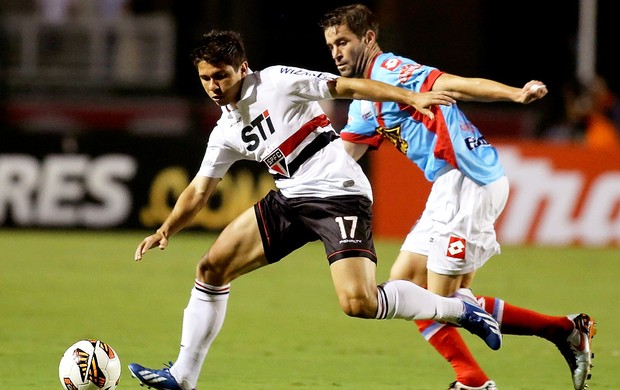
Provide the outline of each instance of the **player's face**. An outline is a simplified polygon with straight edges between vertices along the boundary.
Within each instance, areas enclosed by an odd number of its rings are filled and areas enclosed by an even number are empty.
[[[324,34],[325,40],[328,48],[341,76],[350,77],[357,77],[362,76],[357,73],[361,67],[360,61],[362,61],[364,51],[366,47],[366,43],[357,36],[345,25],[341,25],[325,29]]]
[[[242,80],[247,74],[248,67],[247,63],[243,63],[239,70],[235,71],[234,67],[230,65],[220,65],[216,66],[205,61],[200,61],[197,67],[199,76],[204,89],[212,100],[221,107],[230,104],[235,104],[239,99]]]

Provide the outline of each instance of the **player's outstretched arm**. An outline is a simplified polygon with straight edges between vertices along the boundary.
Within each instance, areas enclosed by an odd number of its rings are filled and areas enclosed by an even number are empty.
[[[473,78],[463,77],[446,73],[444,73],[437,78],[432,88],[433,91],[449,91],[455,93],[454,97],[458,100],[467,101],[492,102],[503,101],[527,104],[533,101],[540,99],[546,95],[548,91],[544,83],[537,80],[532,80],[528,82],[521,88],[514,87],[492,80],[481,78]]]
[[[541,82],[537,80],[532,80],[527,83],[523,87],[520,94],[515,102],[520,103],[527,104],[533,101],[540,99],[545,96],[548,92],[546,85]]]
[[[403,88],[396,87],[386,83],[369,79],[340,77],[328,83],[332,97],[349,99],[366,100],[380,102],[392,101],[410,106],[432,119],[435,117],[429,108],[435,105],[449,105],[456,102],[453,93],[448,91],[435,91],[419,93]]]
[[[188,186],[186,187],[177,200],[173,209],[170,214],[161,226],[155,233],[145,238],[138,246],[133,257],[137,261],[141,260],[144,254],[151,248],[158,247],[162,250],[166,248],[168,244],[169,237],[181,230],[190,223],[198,212],[205,207],[209,198],[214,191],[217,185],[221,179],[196,176]]]

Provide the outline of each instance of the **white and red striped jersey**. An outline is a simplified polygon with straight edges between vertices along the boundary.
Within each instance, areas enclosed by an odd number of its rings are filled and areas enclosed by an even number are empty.
[[[299,197],[306,196],[323,197],[343,195],[363,195],[372,200],[370,183],[359,165],[349,156],[318,101],[332,98],[326,82],[340,77],[332,74],[285,66],[272,66],[260,71],[251,73],[244,78],[240,98],[235,107],[231,105],[222,108],[222,114],[210,136],[207,147],[198,175],[215,178],[222,178],[232,164],[239,160],[252,160],[264,163],[274,177],[276,185],[286,197]]]

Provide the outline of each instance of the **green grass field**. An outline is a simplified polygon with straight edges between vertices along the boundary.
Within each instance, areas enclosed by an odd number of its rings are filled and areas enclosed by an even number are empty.
[[[80,338],[100,338],[114,347],[124,364],[119,389],[140,389],[138,382],[131,377],[125,365],[133,361],[156,367],[177,357],[182,315],[192,287],[195,263],[215,237],[190,231],[174,236],[167,251],[151,251],[140,264],[133,261],[133,251],[147,232],[89,232],[0,230],[0,390],[61,389],[56,368],[64,350]],[[412,324],[402,320],[378,321],[349,318],[338,308],[322,246],[314,242],[275,265],[244,276],[233,283],[225,325],[213,345],[201,375],[200,390],[358,389],[445,389],[453,379],[451,368],[422,338]],[[477,276],[476,293],[501,297],[511,303],[558,316],[583,311],[596,318],[599,330],[594,340],[595,356],[590,390],[616,388],[620,373],[619,309],[620,291],[616,284],[620,273],[620,250],[612,249],[503,247],[503,254],[492,259]],[[531,389],[573,389],[567,366],[553,345],[539,338],[506,335],[501,351],[490,351],[477,337],[463,333],[477,359],[502,390]],[[379,240],[376,247],[380,256],[377,282],[385,280],[400,243]]]

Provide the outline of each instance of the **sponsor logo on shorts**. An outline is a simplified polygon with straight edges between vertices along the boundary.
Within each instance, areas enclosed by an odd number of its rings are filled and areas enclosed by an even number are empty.
[[[344,239],[339,241],[340,244],[351,244],[351,243],[355,244],[359,244],[363,241],[359,239]]]
[[[449,243],[446,255],[449,257],[459,259],[465,259],[466,249],[466,240],[463,238],[455,236],[449,236]]]

